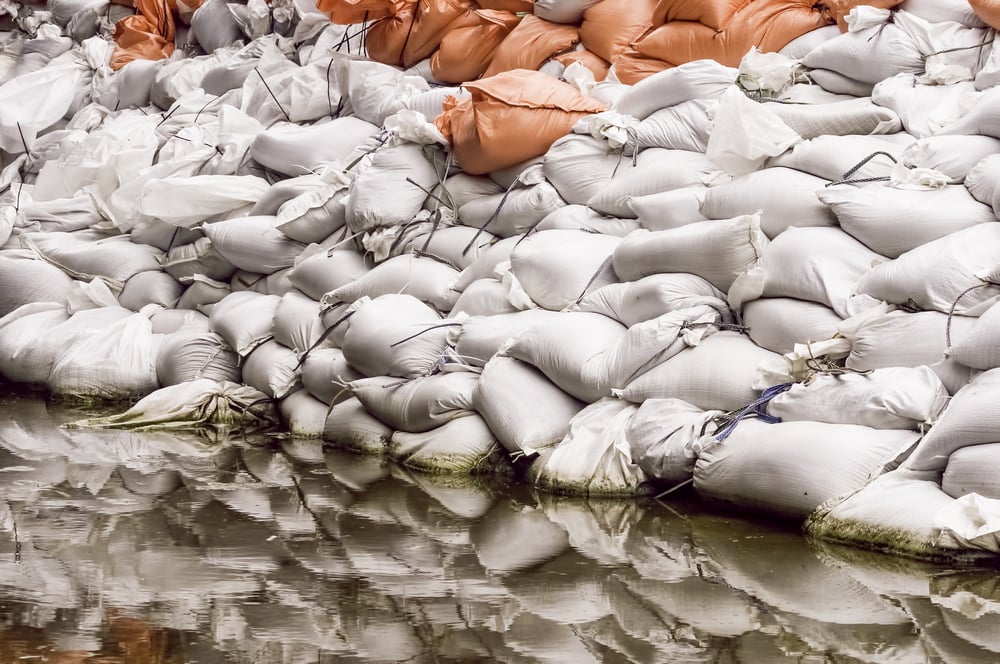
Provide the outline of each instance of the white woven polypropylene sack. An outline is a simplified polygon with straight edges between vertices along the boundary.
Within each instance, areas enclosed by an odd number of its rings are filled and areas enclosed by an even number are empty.
[[[459,275],[459,271],[450,266],[430,258],[408,254],[392,258],[369,271],[354,281],[331,292],[329,296],[334,300],[350,303],[362,297],[376,298],[384,295],[402,293],[426,302],[443,312],[450,311],[459,294],[449,288]]]
[[[272,295],[264,295],[249,291],[243,291],[230,294],[214,305],[210,318],[212,331],[217,333],[243,358],[257,346],[271,338],[274,314],[280,302],[280,298]]]
[[[989,443],[961,448],[950,455],[941,482],[941,487],[944,492],[955,498],[974,493],[987,498],[1000,499],[1000,477],[997,472],[996,461],[1000,452],[1000,443]]]
[[[981,316],[976,321],[967,332],[960,336],[956,335],[952,337],[952,344],[948,351],[948,355],[966,366],[976,369],[987,370],[1000,367],[1000,307],[994,305]]]
[[[843,231],[834,227],[808,227],[804,228],[791,228],[777,236],[765,249],[758,266],[737,278],[728,293],[730,305],[738,311],[746,302],[763,297],[789,297],[824,304],[843,317],[853,314],[851,297],[859,280],[870,270],[873,263],[883,258]]]
[[[899,7],[913,15],[932,23],[949,22],[956,22],[971,28],[984,28],[984,23],[977,15],[969,3],[963,0],[905,0]]]
[[[629,423],[626,434],[633,460],[652,479],[662,481],[676,485],[691,480],[697,458],[697,443],[703,436],[713,434],[717,428],[713,420],[723,412],[712,410],[706,411],[678,399],[649,399],[641,404]]]
[[[1000,138],[1000,114],[996,109],[998,100],[1000,100],[1000,92],[995,86],[980,94],[974,106],[955,121],[946,125],[938,130],[939,134],[960,135],[983,135]]]
[[[707,149],[712,123],[712,117],[718,102],[714,99],[693,99],[673,106],[657,110],[634,126],[634,135],[626,146],[640,150],[653,147],[696,151],[704,153]]]
[[[638,407],[616,399],[604,399],[589,406],[574,417],[566,437],[555,446],[542,452],[529,471],[532,482],[537,486],[549,491],[590,496],[631,495],[639,492],[641,486],[647,479],[642,470],[633,462],[626,435],[627,426]]]
[[[636,219],[607,216],[586,206],[578,205],[566,205],[548,214],[536,227],[537,231],[552,230],[581,230],[619,237],[624,237],[635,230],[641,227]],[[630,212],[628,217],[635,216]]]
[[[234,265],[241,269],[261,274],[269,275],[283,269],[292,267],[296,258],[306,246],[290,239],[276,228],[278,218],[269,216],[239,218],[208,224],[203,227],[205,233],[221,256]]]
[[[353,232],[367,231],[384,226],[393,226],[410,222],[422,208],[428,191],[438,183],[438,176],[434,166],[423,153],[423,147],[412,142],[379,149],[372,156],[370,166],[359,174],[351,187],[347,202],[347,223]]]
[[[192,243],[174,247],[168,252],[162,264],[163,270],[179,281],[190,279],[200,276],[214,280],[228,282],[238,268],[220,255],[209,238],[203,237]]]
[[[328,292],[349,284],[363,276],[370,268],[368,263],[362,255],[351,249],[336,249],[325,251],[317,246],[305,250],[300,256],[289,275],[289,279],[295,287],[313,299],[320,299]]]
[[[305,390],[298,390],[282,400],[279,406],[282,419],[288,432],[298,438],[319,438],[323,433],[328,411],[328,405],[315,398]]]
[[[653,274],[686,272],[701,276],[723,291],[727,290],[739,274],[754,266],[767,247],[768,241],[760,228],[759,215],[744,215],[733,219],[704,221],[669,230],[652,232],[641,229],[629,235],[615,248],[613,262],[615,272],[621,280],[634,281]]]
[[[148,180],[144,186],[138,201],[139,210],[141,214],[181,227],[189,228],[205,221],[242,216],[267,192],[270,186],[266,180],[257,177],[241,175],[196,175],[187,177],[167,177]]]
[[[565,202],[553,186],[546,181],[520,188],[516,188],[510,191],[480,197],[464,202],[458,210],[458,222],[476,228],[484,228],[496,236],[507,238],[521,234],[535,226],[549,215],[565,206]]]
[[[312,189],[282,203],[275,213],[277,218],[276,229],[291,239],[305,244],[323,241],[342,228],[346,223],[346,202],[347,184],[342,182],[331,184],[325,184]]]
[[[52,330],[67,320],[69,316],[63,303],[40,302],[22,305],[10,313],[0,318],[0,375],[13,382],[43,384],[47,378],[54,356],[54,350],[45,361],[40,363],[31,361],[32,349],[38,346],[42,332]]]
[[[165,307],[174,306],[184,291],[184,287],[170,275],[158,270],[137,273],[128,279],[118,297],[119,304],[133,311],[138,311],[148,304],[155,304]]]
[[[443,325],[453,321],[443,320],[431,307],[408,295],[385,295],[374,299],[363,298],[352,305],[353,313],[342,346],[344,356],[350,365],[367,376],[394,376],[402,378],[412,378],[429,375],[444,355],[446,347],[454,334],[453,327]]]
[[[628,327],[674,311],[701,305],[706,305],[724,312],[728,307],[724,294],[703,278],[692,274],[677,273],[673,274],[655,274],[633,281],[608,285],[594,291],[582,299],[574,309],[602,314],[618,321]]]
[[[740,215],[761,211],[761,228],[771,240],[789,227],[826,226],[836,226],[836,218],[827,207],[817,199],[817,192],[821,191],[828,181],[791,168],[774,167],[764,169],[738,177],[731,181],[713,185],[704,190],[700,211],[708,219],[727,219]]]
[[[323,325],[319,315],[321,307],[319,302],[297,291],[291,291],[283,295],[275,311],[272,330],[272,335],[277,342],[299,353],[304,352],[314,347],[319,341],[323,331]]]
[[[509,357],[496,357],[486,363],[473,398],[474,407],[487,423],[499,442],[510,452],[522,451],[529,454],[561,440],[569,430],[569,421],[586,405],[559,389],[534,367]]]
[[[910,168],[926,168],[935,170],[949,176],[952,183],[960,184],[966,180],[966,176],[985,158],[1000,151],[1000,139],[984,136],[950,136],[940,135],[920,139],[906,148],[901,155],[901,163]],[[992,205],[992,195],[986,201],[977,196],[977,200]]]
[[[616,175],[586,202],[588,206],[609,216],[629,217],[635,214],[629,203],[631,199],[699,184],[708,174],[717,170],[704,153],[681,150],[669,150],[661,148],[651,148],[639,153],[634,169]]]
[[[504,193],[504,188],[486,176],[471,175],[463,172],[447,177],[443,183],[437,185],[432,191],[433,196],[429,196],[425,202],[424,208],[432,211],[442,208],[457,210],[467,203],[482,198]]]
[[[243,379],[245,383],[276,399],[281,399],[302,387],[298,374],[299,362],[294,352],[272,340],[258,346],[245,358],[243,366]]]
[[[1000,224],[989,222],[964,229],[906,252],[894,260],[879,264],[864,275],[856,285],[858,291],[893,304],[905,304],[927,310],[947,313],[952,311],[961,316],[976,316],[987,310],[1000,296],[1000,287],[987,284],[984,280],[996,280],[994,274],[1000,264]]]
[[[906,462],[904,468],[916,471],[943,471],[951,455],[958,450],[969,446],[1000,442],[1000,414],[992,403],[1000,382],[1000,370],[990,370],[975,378],[955,395],[940,418]]]
[[[949,323],[948,315],[932,311],[909,313],[902,311],[883,313],[873,310],[870,315],[861,314],[857,317],[845,320],[838,328],[839,334],[851,341],[851,349],[846,364],[850,369],[867,370],[888,367],[914,367],[933,364],[943,359],[946,351],[949,325],[952,339],[960,339],[968,335],[976,321],[974,317],[954,316]]]
[[[554,142],[544,156],[544,175],[564,200],[571,204],[585,204],[615,177],[622,176],[632,169],[632,160],[624,156],[621,151],[611,149],[606,141],[594,138],[588,135],[570,134]]]
[[[0,291],[0,315],[5,316],[23,305],[35,302],[54,302],[65,305],[68,291],[72,280],[65,272],[49,263],[38,259],[31,251],[11,250],[0,251],[0,281],[5,285]]]
[[[733,175],[745,174],[758,169],[770,158],[780,155],[793,146],[802,141],[802,137],[765,106],[749,99],[739,87],[732,85],[721,97],[716,109],[706,154],[715,166]]]
[[[995,214],[1000,208],[1000,155],[987,155],[980,160],[966,173],[965,184],[969,191],[975,199],[987,205],[992,206]]]
[[[494,273],[498,265],[510,260],[510,254],[514,247],[523,238],[520,236],[514,236],[496,242],[479,255],[475,261],[463,271],[451,286],[452,290],[459,293],[463,292],[472,283],[481,279],[494,278]]]
[[[127,236],[114,236],[96,240],[85,232],[79,233],[29,233],[23,236],[26,243],[37,255],[61,269],[74,278],[87,281],[100,276],[115,293],[120,292],[127,280],[140,272],[160,269],[159,260],[164,254],[151,246],[132,243]]]
[[[709,219],[700,211],[707,189],[704,185],[695,185],[665,192],[632,198],[627,203],[641,227],[651,231],[667,230]]]
[[[893,109],[877,106],[869,98],[861,98],[817,104],[798,104],[768,103],[764,105],[768,110],[778,116],[782,121],[803,138],[807,139],[828,135],[856,135],[889,134],[901,131],[903,127],[899,117]]]
[[[743,306],[742,317],[743,322],[748,328],[747,333],[758,346],[780,354],[792,352],[796,344],[829,339],[835,335],[842,320],[833,310],[822,304],[791,298],[768,297],[750,301]]]
[[[882,136],[847,135],[843,136],[823,136],[798,143],[789,151],[770,160],[767,165],[771,167],[779,166],[798,170],[829,181],[839,181],[843,179],[861,179],[889,176],[895,163],[905,147]]]
[[[824,189],[817,192],[817,197],[833,211],[843,229],[877,253],[894,258],[905,252],[952,233],[978,224],[997,221],[990,207],[975,200],[963,185],[950,185],[937,189],[902,189],[890,186],[873,184],[865,187],[856,187],[844,185]]]
[[[467,287],[457,299],[450,313],[456,315],[463,313],[469,316],[478,317],[489,317],[518,312],[519,310],[511,304],[507,296],[507,290],[501,282],[496,279],[488,278],[477,280]]]
[[[922,77],[918,77],[911,74],[900,74],[877,83],[871,93],[872,101],[896,114],[906,132],[920,139],[932,136],[959,120],[970,104],[970,99],[975,93],[973,81],[959,81],[947,85],[935,84],[925,84]]]
[[[424,232],[418,232],[400,244],[396,251],[400,253],[409,252],[428,256],[462,270],[473,264],[479,256],[489,248],[497,238],[489,232],[481,232],[476,229],[460,225],[444,226]]]
[[[703,440],[694,472],[695,488],[701,497],[756,513],[802,520],[827,500],[861,489],[888,462],[919,439],[920,433],[903,430],[880,430],[851,425],[804,422],[769,424],[754,420],[743,420],[723,443],[714,444],[714,439]]]
[[[366,411],[357,398],[351,398],[332,406],[328,414],[322,438],[337,447],[361,453],[380,455],[385,453],[393,431]]]
[[[946,404],[949,395],[936,373],[926,366],[912,368],[896,367],[881,368],[865,374],[851,373],[843,375],[819,374],[803,383],[798,383],[769,402],[768,412],[784,421],[808,421],[859,425],[879,429],[916,429],[934,422]]]
[[[610,395],[612,386],[604,362],[600,362],[600,357],[612,350],[626,333],[626,328],[615,320],[601,314],[581,312],[565,312],[554,318],[545,318],[533,327],[529,327],[516,337],[503,353],[534,366],[540,370],[561,389],[584,402],[592,403]]]
[[[737,79],[738,70],[724,66],[710,59],[706,59],[683,64],[645,78],[620,97],[615,104],[614,110],[644,120],[657,111],[687,101],[719,97]]]
[[[398,431],[393,434],[388,447],[388,455],[397,463],[431,473],[478,474],[502,473],[510,470],[506,455],[483,418],[474,414],[452,420],[429,432],[416,434]]]
[[[478,374],[461,371],[439,374],[407,380],[385,376],[366,378],[349,383],[349,389],[368,411],[392,429],[412,433],[421,433],[430,431],[454,419],[472,414],[472,397],[478,383]]]
[[[329,405],[342,402],[352,397],[350,390],[343,385],[365,377],[348,365],[343,356],[342,350],[338,348],[318,348],[309,353],[302,362],[301,377],[304,388],[317,399]]]
[[[379,132],[379,127],[356,117],[339,117],[328,122],[305,126],[290,124],[279,124],[258,135],[251,144],[250,155],[256,162],[269,169],[288,176],[307,175],[328,164],[340,164],[357,148]]]
[[[227,381],[237,383],[241,382],[240,357],[225,341],[220,335],[212,332],[190,332],[183,328],[166,338],[156,361],[156,371],[159,384],[163,386],[173,385],[192,380],[207,378],[220,382]]]
[[[622,238],[578,231],[551,230],[531,234],[512,250],[510,257],[510,271],[519,282],[533,302],[544,308],[558,311],[572,304],[592,290],[617,281],[611,265],[611,258],[617,247],[623,242]]]
[[[528,310],[486,315],[476,314],[464,322],[455,344],[455,353],[462,363],[477,367],[484,367],[507,342],[520,336],[526,331],[536,327],[545,327],[549,324],[562,320],[563,313],[540,309]]]
[[[703,409],[733,410],[747,405],[760,395],[753,385],[758,366],[781,359],[776,354],[758,347],[746,336],[733,332],[717,332],[702,340],[697,346],[683,351],[637,378],[622,389],[613,391],[616,396],[637,403],[653,398],[679,398]]]

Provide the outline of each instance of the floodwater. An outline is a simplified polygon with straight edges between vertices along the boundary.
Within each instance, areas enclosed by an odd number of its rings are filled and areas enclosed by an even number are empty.
[[[489,480],[418,475],[376,459],[327,450],[317,441],[282,439],[211,441],[190,436],[64,429],[59,425],[93,413],[0,389],[0,662],[176,663],[445,662],[979,662],[1000,660],[1000,575],[989,569],[954,570],[807,542],[796,530],[711,512],[689,500],[658,502],[568,500]]]

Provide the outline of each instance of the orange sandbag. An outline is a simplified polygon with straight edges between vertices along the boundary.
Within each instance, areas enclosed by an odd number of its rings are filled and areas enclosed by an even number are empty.
[[[327,14],[334,24],[351,25],[393,16],[407,6],[413,4],[416,0],[316,0],[316,6],[322,13]]]
[[[477,79],[485,72],[500,44],[522,19],[510,11],[480,10],[475,12],[479,20],[479,25],[454,29],[444,36],[437,52],[432,56],[431,71],[436,80],[449,83],[460,83]]]
[[[508,11],[514,13],[532,13],[534,4],[533,0],[480,0],[478,3],[480,8],[489,10]]]
[[[685,21],[672,21],[653,29],[634,44],[635,50],[644,58],[657,59],[674,66],[701,59],[713,59],[727,66],[737,66],[752,44],[753,34],[732,30],[719,32],[700,23]]]
[[[537,70],[549,59],[572,48],[579,40],[578,29],[574,26],[552,23],[528,14],[501,43],[484,75],[489,76],[517,69],[526,69]]]
[[[847,31],[846,17],[855,6],[866,5],[884,9],[891,9],[901,4],[904,0],[823,0],[827,16],[835,21],[842,31]],[[977,5],[993,6],[995,21],[1000,25],[1000,3],[995,0],[969,0],[969,4],[980,18],[989,24],[990,22],[983,17],[979,12]]]
[[[587,49],[607,61],[613,62],[618,55],[629,49],[631,43],[652,27],[651,16],[657,0],[604,0],[598,4],[587,8],[584,13],[584,18],[579,30],[581,41]]]
[[[609,63],[590,51],[584,50],[577,51],[575,50],[555,57],[565,68],[578,61],[593,73],[596,81],[601,81],[605,79],[608,73],[610,67]]]
[[[365,43],[369,58],[385,64],[408,67],[430,56],[438,47],[441,41],[451,30],[478,25],[478,19],[474,14],[472,0],[421,0],[398,11],[395,15],[379,20],[366,34]]]
[[[613,62],[616,76],[622,83],[633,85],[653,74],[660,72],[673,66],[659,59],[644,57],[632,48],[628,48],[617,56]]]
[[[717,30],[724,29],[733,15],[743,7],[751,2],[751,0],[659,0],[652,16],[652,24],[656,26],[672,21],[687,21],[698,22]]]
[[[531,70],[514,70],[465,85],[471,97],[459,103],[453,96],[445,99],[444,111],[435,119],[435,125],[451,143],[453,152],[464,172],[479,175],[510,167],[545,153],[555,141],[568,133],[576,122],[584,116],[604,111],[606,107],[596,100],[584,96],[572,86],[539,72]]]
[[[168,58],[174,50],[175,25],[169,6],[160,0],[135,0],[134,4],[138,13],[124,18],[117,23],[114,34],[116,48],[109,63],[112,69],[118,70],[131,61],[139,59],[156,60]]]
[[[776,52],[801,35],[834,23],[833,18],[813,3],[800,0],[759,0],[747,10],[740,13],[730,26],[731,29],[753,33],[753,43],[761,52]]]

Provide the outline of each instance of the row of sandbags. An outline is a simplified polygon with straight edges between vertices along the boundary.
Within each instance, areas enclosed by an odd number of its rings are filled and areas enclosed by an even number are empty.
[[[302,20],[293,39],[267,38],[157,67],[146,89],[155,107],[116,110],[90,102],[121,90],[128,68],[114,75],[59,61],[17,78],[74,75],[48,116],[10,126],[3,148],[7,247],[0,257],[4,292],[0,372],[12,380],[45,384],[58,393],[135,397],[168,386],[114,424],[150,427],[191,412],[190,403],[228,403],[230,383],[242,381],[280,403],[289,428],[437,472],[497,472],[526,455],[534,484],[557,491],[616,496],[692,483],[701,495],[757,512],[802,520],[823,503],[858,490],[930,444],[919,436],[978,370],[994,367],[959,351],[964,339],[989,333],[987,312],[998,294],[987,276],[995,264],[991,98],[996,62],[982,43],[988,30],[863,6],[852,10],[852,30],[823,42],[808,54],[860,87],[871,77],[861,63],[879,62],[886,80],[868,81],[870,97],[856,97],[784,57],[750,51],[738,70],[704,59],[657,74],[632,87],[612,81],[576,86],[527,70],[502,74],[459,89],[432,89],[425,79],[371,61],[322,55],[344,32]],[[942,524],[931,548],[996,547],[954,520]],[[942,494],[948,505],[989,510],[993,494],[980,482],[972,499]],[[889,39],[910,46],[891,59],[883,52]],[[70,53],[98,52],[99,42],[84,41]],[[580,107],[542,103],[562,97]]]

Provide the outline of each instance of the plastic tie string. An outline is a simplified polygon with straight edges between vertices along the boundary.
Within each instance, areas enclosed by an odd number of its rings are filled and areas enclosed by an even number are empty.
[[[758,419],[769,424],[781,423],[781,418],[768,414],[767,409],[769,402],[779,395],[791,389],[794,383],[784,383],[765,389],[760,397],[739,411],[735,411],[719,416],[719,421],[728,423],[713,437],[720,442],[725,441],[733,432],[742,420],[750,417]]]

